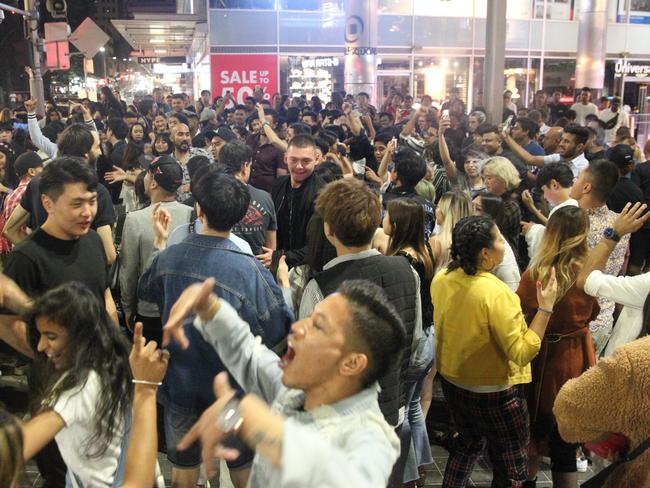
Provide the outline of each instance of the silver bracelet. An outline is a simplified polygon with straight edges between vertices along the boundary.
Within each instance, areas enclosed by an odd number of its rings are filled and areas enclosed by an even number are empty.
[[[144,380],[142,380],[132,379],[132,383],[137,384],[147,385],[152,386],[161,386],[162,384],[162,382],[155,382]]]
[[[550,315],[551,313],[552,315],[553,311],[552,309],[550,310],[539,307],[538,306],[538,311],[544,312]]]

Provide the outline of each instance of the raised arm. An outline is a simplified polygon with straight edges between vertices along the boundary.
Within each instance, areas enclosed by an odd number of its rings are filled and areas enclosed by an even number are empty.
[[[423,114],[427,114],[428,112],[426,108],[421,108],[417,111],[414,110],[406,124],[404,126],[400,134],[401,137],[405,137],[410,136],[413,132],[419,116]]]
[[[271,144],[279,149],[284,152],[286,152],[288,148],[288,143],[279,137],[273,129],[269,123],[265,122],[265,117],[264,110],[261,104],[256,104],[256,108],[260,122],[265,135]]]
[[[502,133],[502,137],[507,144],[515,155],[523,162],[528,165],[541,166],[545,165],[545,156],[535,156],[531,154],[515,141],[510,134],[504,131]]]
[[[439,145],[441,157],[447,176],[450,180],[455,180],[457,176],[457,171],[455,162],[451,158],[445,136],[445,132],[450,126],[450,120],[447,118],[441,118],[439,122]]]
[[[214,456],[232,456],[230,452],[220,445],[226,437],[226,416],[237,419],[234,430],[247,444],[281,471],[281,486],[352,486],[363,488],[386,486],[394,463],[399,454],[399,443],[393,431],[379,421],[373,423],[370,419],[356,424],[345,445],[334,445],[315,429],[302,425],[290,418],[285,418],[272,410],[266,403],[254,395],[249,394],[238,400],[228,382],[227,373],[222,373],[215,379],[215,395],[218,399],[201,417],[179,444],[178,449],[184,449],[200,440],[202,446],[203,460],[209,475],[214,474]],[[373,469],[367,469],[368,458],[373,458]]]
[[[160,351],[154,341],[146,343],[146,339],[142,336],[142,323],[136,323],[134,330],[134,340],[129,360],[135,385],[134,390],[132,425],[126,459],[125,473],[122,488],[136,488],[153,486],[154,482],[157,453],[156,400],[156,391],[165,374],[169,359],[169,353],[165,351]]]
[[[55,158],[58,152],[58,146],[43,135],[37,121],[36,114],[37,100],[32,99],[24,102],[25,107],[27,111],[28,127],[30,138],[34,145],[47,154],[51,159]]]
[[[581,289],[584,289],[587,279],[592,272],[598,270],[602,272],[605,268],[609,257],[617,245],[617,241],[603,237],[596,247],[590,251],[580,271],[576,280],[576,286]],[[648,205],[638,202],[633,205],[630,203],[626,204],[622,211],[616,219],[613,225],[613,229],[616,234],[621,237],[626,234],[638,231],[650,217],[650,212],[644,213]]]
[[[397,141],[393,138],[388,144],[385,152],[384,153],[377,172],[379,177],[383,180],[385,180],[387,173],[387,169],[389,164],[392,159],[392,156],[397,148]]]

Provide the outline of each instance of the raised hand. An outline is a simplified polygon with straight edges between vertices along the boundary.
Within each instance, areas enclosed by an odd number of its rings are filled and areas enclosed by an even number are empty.
[[[276,273],[277,280],[279,285],[284,288],[290,288],[289,277],[289,270],[288,266],[286,262],[286,256],[282,256],[279,261],[278,266]]]
[[[548,310],[552,310],[554,306],[557,296],[557,285],[556,272],[554,267],[552,267],[548,280],[545,287],[539,280],[536,284],[538,307]]]
[[[147,343],[142,333],[143,327],[142,322],[136,322],[134,330],[133,344],[129,358],[133,379],[157,383],[161,382],[166,372],[169,359],[169,352],[165,350],[159,350],[156,341],[150,341]]]
[[[650,212],[646,212],[647,206],[648,205],[638,202],[632,205],[632,203],[627,203],[616,219],[613,225],[614,230],[619,236],[623,236],[638,231],[650,217]]]
[[[184,334],[183,325],[185,318],[193,312],[204,318],[211,318],[219,310],[219,300],[213,293],[215,278],[209,278],[202,283],[196,283],[191,285],[185,289],[171,309],[167,322],[163,328],[163,346],[165,347],[169,344],[172,337],[183,349],[187,349],[189,342]]]
[[[154,208],[152,221],[154,233],[154,248],[163,249],[166,245],[167,240],[169,236],[170,227],[172,218],[170,213],[162,207],[159,202]]]
[[[113,171],[105,173],[104,177],[107,182],[111,184],[123,181],[127,178],[127,173],[123,169],[113,165]]]
[[[23,103],[26,109],[29,114],[37,112],[36,111],[36,109],[38,101],[35,99],[29,99],[31,100],[27,100]]]
[[[268,269],[271,265],[274,251],[271,249],[266,247],[262,247],[263,253],[255,257],[260,261],[262,265]]]

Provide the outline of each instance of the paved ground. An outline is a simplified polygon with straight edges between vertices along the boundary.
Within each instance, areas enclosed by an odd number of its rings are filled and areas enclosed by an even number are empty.
[[[447,458],[447,452],[444,448],[433,445],[432,449],[434,464],[426,468],[426,488],[442,487],[442,475],[444,471]],[[480,465],[475,468],[470,482],[468,486],[485,487],[489,487],[492,479],[491,471],[488,465],[481,459]],[[34,488],[42,486],[36,467],[30,463],[27,467],[26,479],[21,483],[20,488]],[[546,488],[552,487],[551,476],[548,466],[544,466],[544,470],[539,473],[537,486]],[[167,482],[167,486],[170,486],[170,469],[169,465],[162,455],[160,456],[161,466]],[[224,482],[220,486],[218,480],[215,479],[211,485],[214,488],[231,488],[230,483]],[[580,475],[579,480],[583,481],[594,475],[590,468],[588,472]]]

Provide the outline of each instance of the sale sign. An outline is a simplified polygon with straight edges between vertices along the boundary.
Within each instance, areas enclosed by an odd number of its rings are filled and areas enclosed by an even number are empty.
[[[253,96],[256,89],[261,89],[265,99],[270,100],[274,93],[278,92],[278,59],[276,55],[258,54],[240,54],[236,55],[220,54],[211,56],[211,68],[212,90],[213,96],[225,96],[228,92],[232,93],[239,104],[243,104],[246,97]]]

